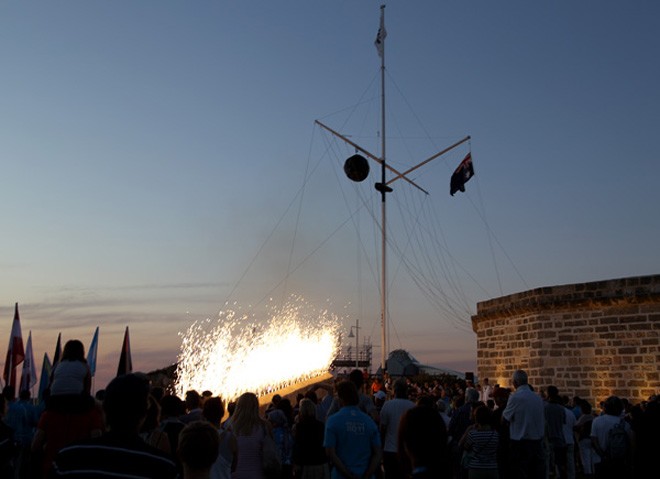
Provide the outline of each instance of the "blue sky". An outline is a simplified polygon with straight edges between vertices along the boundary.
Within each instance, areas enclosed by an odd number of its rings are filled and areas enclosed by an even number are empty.
[[[19,303],[24,338],[31,329],[38,367],[45,350],[52,355],[58,332],[89,344],[95,327],[100,326],[98,383],[107,382],[116,367],[124,327],[130,326],[135,369],[152,370],[175,361],[180,333],[196,319],[215,318],[227,300],[256,309],[269,297],[276,303],[292,292],[338,312],[347,328],[359,318],[363,333],[379,345],[378,246],[372,221],[381,214],[372,185],[379,173],[374,164],[369,181],[354,186],[342,177],[341,162],[350,149],[337,145],[313,125],[317,118],[379,155],[378,85],[380,61],[373,43],[378,26],[380,1],[296,2],[94,2],[58,2],[4,2],[0,7],[0,164],[2,168],[0,258],[0,333],[8,338],[15,301]],[[393,252],[389,253],[391,346],[409,349],[420,361],[462,370],[475,369],[477,344],[468,319],[479,301],[536,287],[658,273],[660,269],[659,158],[656,138],[660,127],[660,6],[651,1],[468,2],[392,1],[386,6],[386,67],[388,162],[403,171],[468,134],[472,141],[413,174],[428,196],[398,181],[388,201]],[[476,173],[464,193],[448,196],[449,176],[468,150],[472,152]],[[424,294],[404,263],[427,265],[436,261],[448,267],[423,276],[440,287]],[[414,240],[412,217],[432,228],[441,248]]]

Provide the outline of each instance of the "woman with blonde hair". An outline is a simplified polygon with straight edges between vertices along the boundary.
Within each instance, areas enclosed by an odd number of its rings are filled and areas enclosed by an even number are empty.
[[[233,433],[237,440],[238,450],[238,458],[236,468],[232,473],[232,479],[265,479],[263,468],[263,444],[267,436],[271,434],[271,426],[269,422],[261,418],[259,414],[259,404],[257,396],[253,393],[247,391],[238,398],[234,412],[225,426]]]

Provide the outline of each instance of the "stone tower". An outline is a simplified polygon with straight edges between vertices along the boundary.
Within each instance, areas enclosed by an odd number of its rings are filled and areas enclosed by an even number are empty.
[[[596,406],[609,395],[618,395],[636,404],[654,394],[660,394],[660,275],[655,275],[540,288],[478,303],[476,315],[472,317],[472,325],[477,337],[477,369],[479,378],[489,378],[490,384],[498,383],[504,387],[511,387],[511,375],[515,369],[525,369],[533,386],[541,390],[551,384],[557,386],[562,395],[583,397]]]

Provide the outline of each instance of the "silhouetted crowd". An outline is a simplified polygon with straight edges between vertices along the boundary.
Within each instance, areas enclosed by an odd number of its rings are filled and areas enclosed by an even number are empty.
[[[405,378],[372,378],[357,369],[331,383],[321,383],[293,398],[274,395],[269,405],[260,407],[258,397],[249,391],[228,404],[210,392],[187,391],[183,399],[150,385],[147,375],[136,373],[118,376],[92,398],[79,344],[74,344],[62,355],[46,400],[35,406],[28,391],[21,391],[17,399],[12,388],[6,387],[0,400],[0,478],[159,478],[287,479],[368,478],[383,479],[414,478],[487,479],[530,478],[547,479],[656,477],[660,447],[660,399],[655,395],[636,405],[614,395],[595,406],[580,397],[567,398],[553,384],[542,388],[530,385],[525,370],[514,371],[510,388],[491,386],[486,378],[477,385],[459,379],[418,383]]]

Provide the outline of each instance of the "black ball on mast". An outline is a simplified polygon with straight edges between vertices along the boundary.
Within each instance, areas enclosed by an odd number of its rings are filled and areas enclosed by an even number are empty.
[[[369,164],[367,160],[362,155],[355,154],[347,159],[344,164],[344,171],[347,177],[353,181],[358,182],[362,182],[368,177],[369,173]]]

